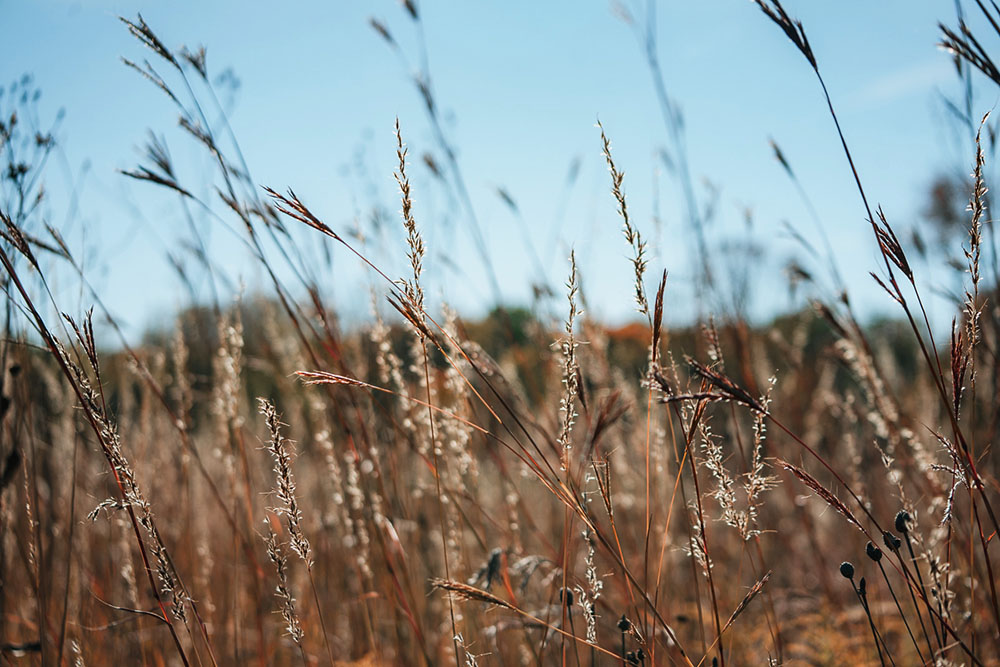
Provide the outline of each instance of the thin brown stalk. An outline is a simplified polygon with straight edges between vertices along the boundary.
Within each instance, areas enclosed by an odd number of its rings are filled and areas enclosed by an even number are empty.
[[[612,652],[551,624],[496,596],[486,591],[460,582],[440,579],[432,579],[431,583],[435,588],[446,591],[461,600],[481,602],[510,610],[525,618],[529,621],[543,627],[548,631],[557,633],[564,637],[572,640],[580,645],[588,647],[604,655],[617,659],[622,659],[622,657]]]

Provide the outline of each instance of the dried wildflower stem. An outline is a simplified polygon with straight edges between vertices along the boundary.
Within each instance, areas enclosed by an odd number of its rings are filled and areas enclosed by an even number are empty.
[[[654,302],[653,314],[651,320],[651,338],[645,382],[647,398],[644,440],[645,497],[646,503],[644,523],[643,558],[643,584],[648,589],[650,572],[649,553],[651,535],[654,519],[650,504],[650,457],[653,423],[654,385],[648,379],[659,372],[659,348],[664,308],[664,295],[668,272],[664,269]],[[647,610],[643,610],[642,625],[645,632],[648,628],[649,622]]]
[[[213,129],[179,61],[183,60],[193,65],[214,96],[214,89],[208,80],[204,60],[204,51],[194,55],[184,50],[179,60],[153,32],[140,15],[136,22],[121,18],[133,35],[177,70],[191,100],[193,110],[184,106],[159,75],[147,64],[144,70],[126,60],[126,64],[135,69],[165,92],[180,110],[182,127],[210,152],[224,181],[226,192],[218,193],[223,202],[235,213],[243,224],[248,238],[240,238],[267,273],[282,306],[293,325],[303,347],[318,366],[319,360],[309,338],[303,331],[304,314],[288,296],[288,292],[267,260],[251,215],[260,217],[271,239],[296,276],[311,294],[310,284],[304,277],[309,267],[302,268],[292,261],[283,241],[291,244],[299,259],[299,264],[306,264],[290,237],[280,237],[274,232],[281,226],[273,209],[264,205],[258,197],[240,148],[223,113],[223,118],[243,168],[242,172],[228,164],[215,138]],[[177,190],[183,197],[192,199],[212,217],[227,224],[208,204],[177,185],[166,161],[153,159],[169,177],[165,182],[147,169],[129,175]],[[241,185],[249,203],[244,203],[237,197],[235,180]],[[260,579],[262,572],[255,559],[251,559]],[[246,550],[252,551],[248,540],[241,535]],[[156,155],[164,156],[162,150]]]
[[[422,406],[469,426],[487,438],[496,442],[514,455],[533,472],[551,493],[562,501],[572,503],[572,492],[560,481],[554,481],[545,475],[540,465],[534,457],[522,447],[516,447],[490,431],[452,412],[413,397],[382,387],[351,378],[321,371],[295,371],[296,375],[303,379],[306,384],[337,384],[364,388],[388,394]]]
[[[439,515],[443,557],[446,577],[450,579],[450,560],[448,552],[447,535],[447,515],[444,504],[441,481],[441,462],[439,457],[434,418],[434,412],[429,406],[428,412],[431,446],[433,456],[434,472],[436,495],[439,508]],[[461,659],[459,653],[458,634],[453,602],[449,599],[449,614],[452,631],[452,638],[454,650],[454,656],[457,666],[461,666]],[[424,381],[428,406],[431,400],[429,366],[427,349],[421,337],[421,348],[423,355],[423,361]]]
[[[412,79],[422,100],[432,131],[440,149],[445,156],[451,175],[451,180],[454,190],[467,214],[475,246],[485,269],[495,304],[500,304],[502,300],[502,293],[486,240],[461,167],[458,160],[458,154],[447,137],[434,92],[423,28],[422,16],[413,9],[410,13],[417,27],[420,39],[421,57],[421,66]],[[403,4],[409,7],[415,6],[409,0]],[[398,52],[398,45],[390,39],[389,43],[395,46]]]
[[[683,474],[683,462],[688,459],[695,485],[696,514],[701,538],[691,534],[688,522],[689,540],[693,551],[695,544],[704,556],[703,571],[708,578],[717,638],[721,637],[722,632],[712,571],[712,565],[708,546],[700,491],[695,458],[691,444],[706,409],[714,395],[706,391],[709,384],[724,386],[736,395],[743,390],[734,391],[735,383],[722,376],[699,365],[693,367],[702,377],[702,390],[693,395],[678,395],[671,390],[662,375],[655,374],[655,378],[667,394],[663,401],[671,405],[680,427],[684,448],[684,455],[681,459],[678,471],[678,482]],[[679,409],[677,404],[682,400],[695,400],[695,407],[691,414],[690,422],[686,427],[684,414]],[[685,488],[682,481],[680,487],[686,505],[686,497]],[[695,575],[695,558],[691,558],[693,575]],[[724,665],[724,650],[720,648],[719,654]],[[708,652],[703,634],[702,641],[704,652]],[[699,599],[699,624],[701,627],[701,607]],[[675,480],[675,493],[678,484]],[[741,395],[745,402],[747,397]]]
[[[654,337],[653,344],[655,348],[659,324],[659,319],[662,314],[662,295],[666,277],[665,272],[657,295],[656,308],[656,324],[650,310],[644,283],[644,276],[647,268],[646,245],[639,231],[631,221],[625,194],[623,190],[624,173],[618,169],[613,159],[610,140],[607,136],[600,121],[596,123],[601,133],[602,151],[612,180],[611,191],[618,205],[617,209],[622,221],[622,231],[633,252],[632,260],[634,275],[634,297],[638,311],[645,316]],[[649,530],[652,520],[650,490],[650,433],[652,413],[652,389],[647,390],[646,432],[644,443],[644,495],[645,503],[643,569],[643,584],[648,587],[648,552]]]
[[[695,362],[691,368],[723,393],[715,393],[702,391],[692,395],[670,395],[664,401],[675,403],[680,400],[728,400],[743,404],[757,412],[763,411],[768,419],[800,446],[808,452],[828,470],[842,487],[849,493],[881,535],[884,531],[864,503],[845,480],[825,459],[754,399],[728,379]],[[953,636],[962,648],[975,663],[981,664],[971,649],[961,640],[956,631],[940,612],[932,609],[925,595],[920,593],[929,611],[937,617],[945,631]],[[875,540],[856,518],[853,522],[871,541]],[[908,577],[907,582],[912,591],[915,585]]]
[[[617,557],[621,563],[625,563],[625,557],[614,512],[610,484],[610,471],[606,472],[603,477],[597,467],[597,462],[592,459],[591,463],[594,474],[599,486],[599,490],[607,512],[614,542],[613,548],[617,550]],[[628,594],[630,606],[638,608],[635,595],[633,590],[634,582],[626,577],[626,590]]]
[[[864,588],[859,588],[851,578],[851,584],[854,591],[865,612],[877,651],[880,665],[885,667],[885,662],[883,653],[884,641],[877,629],[873,619]],[[894,666],[896,665],[888,651],[888,647],[885,647],[885,656],[889,657],[890,663]],[[860,584],[865,584],[863,577]]]
[[[565,324],[565,335],[559,343],[562,357],[562,381],[563,393],[560,401],[561,425],[557,439],[562,470],[569,476],[571,471],[570,453],[572,445],[572,434],[577,415],[575,404],[577,397],[577,377],[579,370],[576,355],[578,344],[575,337],[574,328],[578,311],[576,302],[577,288],[577,269],[575,252],[571,251],[570,258],[571,271],[566,284],[568,295],[569,310]]]
[[[861,531],[865,533],[864,528],[852,512],[843,502],[827,489],[817,480],[805,471],[792,464],[777,458],[777,463],[786,470],[790,472],[802,482],[806,486],[812,490],[831,507]]]
[[[413,203],[411,197],[411,187],[406,171],[407,148],[402,139],[398,116],[395,122],[395,134],[397,141],[397,149],[398,169],[394,175],[400,190],[402,205],[402,216],[407,235],[408,248],[407,253],[411,263],[412,279],[401,281],[406,295],[417,312],[424,312],[424,296],[420,281],[422,270],[422,261],[425,254],[425,246],[413,215]]]
[[[772,572],[768,571],[755,583],[737,606],[722,629],[722,633],[726,632],[734,623],[761,591],[771,576]],[[700,667],[708,657],[709,653],[722,638],[721,632],[720,634],[711,645],[703,658],[697,663],[696,667]]]
[[[628,566],[620,550],[620,543],[618,549],[599,527],[586,506],[582,503],[577,495],[571,495],[568,499],[560,496],[561,501],[571,503],[574,510],[591,533],[596,536],[627,580],[641,596],[643,604],[650,609],[656,621],[673,644],[688,667],[694,667],[676,634],[666,621],[636,577]]]
[[[919,608],[915,592],[916,588],[912,583],[913,576],[909,572],[904,558],[900,558],[900,563],[904,570],[904,579],[908,584],[907,588],[914,608],[917,613],[923,635],[927,644],[929,655],[934,655],[934,651],[931,645],[929,635]],[[925,606],[929,606],[929,596],[916,558],[908,531],[904,531],[904,536],[910,556],[910,561],[914,568],[922,600]],[[936,641],[940,647],[943,643],[936,624],[928,617],[928,622],[934,634]]]
[[[291,468],[291,455],[288,442],[281,433],[281,423],[275,408],[270,402],[263,398],[258,398],[259,412],[264,416],[270,437],[267,446],[274,460],[274,468],[276,484],[274,492],[279,504],[271,510],[285,518],[291,542],[291,548],[305,564],[316,607],[324,642],[331,666],[335,664],[313,571],[312,547],[302,528],[302,512],[298,503],[295,480]]]
[[[285,623],[288,634],[297,646],[304,665],[309,665],[302,644],[303,632],[295,606],[295,600],[289,588],[287,572],[287,559],[268,520],[264,520],[268,532],[264,539],[268,557],[274,565],[278,579],[278,584],[275,589],[275,595],[281,603],[280,613]]]
[[[410,183],[406,171],[407,150],[403,142],[398,117],[394,125],[397,143],[398,170],[394,176],[400,189],[403,222],[407,232],[408,250],[412,273],[411,279],[402,281],[409,304],[420,320],[418,324],[423,325],[422,316],[424,312],[424,295],[420,280],[425,246],[413,215]],[[414,331],[422,357],[424,387],[427,407],[429,435],[433,461],[433,470],[441,536],[441,545],[446,579],[451,579],[451,569],[448,548],[447,514],[442,493],[441,466],[434,413],[430,406],[432,402],[428,354],[424,326],[416,326]],[[449,597],[448,606],[455,663],[457,667],[461,665],[457,626],[453,602]]]
[[[69,552],[73,553],[76,519],[75,505],[76,501],[78,462],[78,452],[80,444],[80,437],[74,437],[72,464],[71,489],[69,503],[69,524],[67,539],[67,548]],[[57,665],[62,663],[62,657],[64,653],[69,607],[70,586],[73,558],[67,559],[63,585],[64,593],[56,660]]]
[[[942,613],[932,607],[924,590],[918,589],[911,576],[901,570],[893,562],[893,567],[897,569],[903,577],[911,591],[915,591],[920,596],[929,612],[934,615],[941,624],[944,632],[951,635],[972,661],[981,666],[982,664],[973,651],[968,647]],[[769,414],[769,419],[784,432],[801,446],[805,448],[831,472],[837,480],[852,496],[874,525],[880,534],[884,534],[878,523],[858,497],[837,472],[797,436]],[[855,519],[849,521],[860,529],[870,541],[875,541],[871,534]],[[897,557],[902,565],[902,555],[897,552]],[[828,499],[825,493],[824,500]],[[905,563],[901,566],[905,569]]]
[[[37,619],[40,636],[44,637],[54,634],[50,620],[46,614],[48,595],[49,577],[43,577],[41,571],[46,559],[46,551],[42,539],[41,513],[42,507],[39,501],[38,488],[38,463],[37,445],[32,438],[30,449],[31,455],[28,464],[24,480],[25,513],[30,531],[27,564],[34,594]],[[43,664],[48,656],[48,641],[41,641],[40,658]]]
[[[565,335],[560,344],[562,359],[562,379],[563,391],[560,401],[561,424],[557,442],[559,453],[561,468],[567,479],[572,479],[572,464],[570,456],[571,452],[573,427],[577,416],[575,403],[577,396],[577,375],[579,371],[576,358],[577,345],[574,334],[574,327],[577,314],[576,296],[577,290],[577,270],[575,252],[570,252],[570,275],[566,284],[569,309],[565,324]],[[570,505],[564,505],[562,548],[562,575],[561,592],[567,592],[570,562],[570,549],[573,542],[572,537],[573,514]],[[562,626],[567,627],[567,617],[571,612],[571,604],[566,600],[561,604]],[[561,648],[563,665],[566,661],[566,638],[563,634]],[[575,634],[571,615],[569,617],[570,630]]]
[[[926,311],[902,248],[880,210],[878,218],[883,224],[880,228],[871,209],[825,83],[820,73],[816,59],[800,22],[794,20],[786,13],[779,0],[753,0],[766,15],[781,28],[811,65],[821,86],[831,115],[879,247],[892,291],[875,276],[877,280],[901,306],[932,376],[940,398],[946,409],[956,441],[961,445],[963,466],[970,476],[992,522],[994,530],[1000,532],[1000,524],[985,491],[984,485],[956,417],[950,406],[939,358],[931,353],[897,282],[892,267],[896,266],[908,279],[916,296],[931,343],[932,349],[936,350]],[[993,602],[994,619],[1000,631],[1000,606],[994,591]],[[985,537],[981,537],[982,547],[986,553]]]
[[[164,605],[154,577],[146,546],[133,505],[128,500],[130,495],[126,488],[105,438],[105,426],[91,407],[92,403],[77,380],[77,374],[70,368],[68,360],[49,329],[23,284],[10,258],[4,249],[0,246],[0,262],[20,295],[45,345],[54,357],[83,408],[84,415],[96,435],[107,460],[127,512],[138,546],[150,590],[160,610],[157,618],[167,625],[181,661],[186,667],[190,664],[174,625]]]
[[[893,600],[900,617],[903,622],[909,636],[920,659],[921,663],[926,664],[926,660],[922,653],[919,645],[911,628],[893,588],[883,565],[880,560],[877,563],[888,590]],[[934,655],[932,650],[930,655]],[[919,616],[918,608],[917,612]]]
[[[388,394],[408,401],[427,408],[462,423],[484,435],[489,436],[490,432],[486,429],[448,410],[419,399],[402,394],[396,391],[375,385],[353,378],[323,371],[300,371],[294,372],[306,385],[327,384],[332,384],[358,387]]]
[[[624,173],[618,170],[613,160],[610,140],[606,135],[602,124],[598,121],[596,126],[600,129],[602,144],[602,153],[605,158],[612,180],[612,193],[618,205],[618,213],[623,222],[622,230],[623,234],[633,251],[632,261],[634,272],[634,297],[638,312],[644,315],[652,328],[652,324],[650,311],[643,280],[647,266],[646,251],[646,244],[638,230],[631,221],[624,192],[622,189]]]
[[[103,320],[110,325],[122,348],[136,368],[140,377],[156,398],[167,415],[169,424],[177,431],[183,451],[191,456],[201,477],[206,484],[213,499],[221,510],[224,518],[240,541],[244,553],[252,564],[259,579],[262,572],[251,544],[244,534],[239,530],[231,511],[215,481],[208,471],[200,452],[192,442],[188,420],[174,409],[161,386],[152,375],[147,365],[128,341],[117,320],[112,315],[100,295],[87,278],[82,268],[67,248],[63,251],[65,257],[103,315]]]
[[[713,615],[716,628],[716,640],[712,646],[720,640],[723,632],[719,614],[719,608],[713,574],[713,566],[710,553],[699,480],[695,458],[692,448],[692,440],[707,406],[707,401],[700,401],[697,406],[691,418],[691,422],[684,431],[682,426],[685,450],[689,451],[688,459],[694,485],[697,515],[699,523],[701,548],[705,561],[705,573],[708,579]],[[721,666],[725,667],[725,651],[720,649],[718,653]]]
[[[657,565],[657,572],[654,593],[654,602],[658,604],[664,568],[664,557],[669,539],[669,532],[678,491],[680,489],[682,497],[686,497],[684,489],[683,472],[688,454],[687,447],[679,450],[677,446],[677,434],[675,430],[674,420],[668,416],[666,420],[670,433],[670,439],[677,467],[677,471],[667,508],[667,515],[662,532],[661,542]],[[680,413],[675,406],[674,410],[678,423],[683,423]],[[654,652],[652,657],[655,665],[655,644],[653,645]],[[702,653],[707,654],[707,650]]]
[[[250,217],[251,212],[260,216],[272,239],[297,276],[302,279],[301,274],[288,255],[268,219],[277,217],[258,200],[238,143],[233,137],[233,144],[243,165],[242,173],[231,167],[225,159],[215,139],[209,122],[178,59],[162,42],[140,16],[137,21],[122,20],[133,35],[176,69],[193,104],[193,112],[184,106],[163,80],[147,62],[144,70],[126,60],[126,64],[157,85],[180,109],[182,127],[207,148],[218,165],[228,195],[219,191],[219,196],[238,216],[245,226],[249,239],[243,241],[266,271],[306,350],[316,359],[308,338],[303,334],[300,320],[286,295],[286,291],[267,261]],[[186,449],[193,455],[200,471],[241,545],[253,570],[254,586],[259,588],[263,575],[263,571],[246,535],[236,527],[235,521],[211,477],[207,474],[198,451],[191,446],[186,424],[174,419]],[[226,224],[209,206],[176,183],[169,165],[169,158],[164,151],[152,151],[153,158],[169,178],[161,179],[147,168],[140,168],[140,172],[125,172],[127,175],[167,187],[179,193],[186,212],[186,199],[192,199],[210,215]],[[208,81],[204,63],[204,53],[194,57],[185,52],[181,57],[194,66],[214,96],[214,90]],[[246,195],[254,201],[248,205],[242,205],[237,197],[234,179],[238,179]],[[259,646],[263,649],[264,643],[262,622],[258,613],[257,620]],[[203,627],[197,607],[192,601],[191,606]],[[245,453],[242,449],[245,476],[247,472]],[[223,121],[233,136],[223,113]]]
[[[971,215],[969,234],[970,249],[964,251],[968,262],[972,290],[966,289],[964,306],[966,323],[965,328],[966,348],[961,352],[965,359],[959,363],[961,370],[953,386],[954,407],[956,421],[959,415],[962,382],[967,364],[971,396],[975,395],[976,379],[975,348],[980,338],[979,320],[982,308],[979,301],[981,242],[981,223],[986,209],[985,200],[987,193],[983,171],[985,161],[981,139],[982,131],[989,117],[988,111],[982,118],[975,137],[976,155],[973,177],[973,190],[969,204]],[[970,485],[966,485],[969,495],[971,511],[977,527],[987,571],[995,619],[1000,629],[1000,612],[993,569],[972,489]],[[969,444],[969,459],[977,460],[974,438]],[[974,421],[976,402],[972,401],[970,406]],[[970,552],[973,539],[970,534]],[[972,586],[976,583],[973,577]]]
[[[623,660],[625,656],[619,656],[612,652],[573,634],[538,617],[531,614],[517,606],[481,589],[460,582],[440,579],[434,579],[430,582],[435,588],[449,592],[457,599],[482,602],[512,611],[526,619],[544,628],[548,631],[556,633],[581,645],[588,647],[597,652],[618,660]]]
[[[701,390],[692,394],[681,394],[671,393],[663,399],[665,402],[674,403],[684,400],[694,400],[699,406],[708,401],[728,401],[742,404],[755,413],[762,414],[824,466],[848,492],[879,532],[883,532],[881,527],[866,505],[828,461],[776,418],[772,412],[729,378],[688,357],[688,362],[691,372],[704,380]],[[716,392],[709,391],[709,387],[715,387]],[[858,527],[863,531],[861,524],[857,522]]]
[[[562,483],[557,481],[559,477],[550,461],[543,453],[538,443],[506,399],[479,365],[473,361],[460,343],[426,311],[414,313],[404,292],[397,282],[388,277],[385,273],[318,218],[289,190],[288,195],[284,196],[265,186],[265,191],[277,201],[277,210],[323,233],[341,244],[387,282],[400,301],[390,301],[408,321],[427,335],[452,367],[459,373],[470,390],[484,408],[489,411],[508,435],[516,442],[523,453],[531,462],[531,467],[550,489],[559,487]],[[511,427],[493,408],[465,375],[448,352],[431,333],[424,320],[431,323],[458,352],[471,367],[503,408],[511,415],[515,425],[524,434],[535,453],[531,454]]]
[[[601,486],[601,492],[606,505],[611,523],[614,540],[613,544],[601,530],[597,527],[596,523],[588,513],[586,507],[581,505],[576,509],[590,531],[596,535],[625,576],[630,603],[637,607],[634,592],[640,595],[645,609],[652,611],[654,619],[660,626],[671,641],[688,667],[694,667],[689,657],[673,630],[666,622],[655,601],[649,597],[646,589],[639,582],[630,570],[625,559],[611,506],[609,485],[601,482],[601,477],[595,468],[595,474]],[[659,589],[653,594],[658,597]],[[701,604],[698,608],[700,613]],[[681,487],[683,493],[683,483]]]
[[[667,509],[667,515],[662,533],[660,551],[658,559],[657,574],[655,586],[655,590],[658,597],[661,585],[663,570],[663,565],[664,557],[669,536],[669,529],[671,524],[675,502],[678,490],[682,483],[682,475],[685,463],[688,456],[688,449],[684,448],[680,455],[678,465],[678,472],[675,478],[673,487]],[[669,420],[672,438],[675,439],[673,431],[673,421]]]

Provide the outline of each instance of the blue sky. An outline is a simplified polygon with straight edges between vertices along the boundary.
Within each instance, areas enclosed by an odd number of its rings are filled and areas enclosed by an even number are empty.
[[[490,304],[490,292],[463,216],[448,193],[418,158],[427,151],[442,159],[411,77],[420,60],[418,31],[396,1],[269,3],[0,0],[0,82],[6,84],[28,71],[42,90],[42,119],[65,107],[60,156],[48,169],[49,215],[86,260],[88,276],[132,334],[166,321],[187,299],[165,257],[188,239],[175,199],[115,173],[137,165],[148,128],[164,134],[186,182],[200,195],[208,188],[209,163],[176,128],[176,112],[162,94],[120,63],[119,57],[152,59],[115,18],[140,13],[169,47],[206,45],[211,75],[230,68],[241,84],[233,96],[230,119],[256,183],[294,191],[335,230],[364,230],[367,253],[391,275],[406,275],[405,242],[395,184],[393,122],[399,117],[410,152],[416,216],[430,250],[426,265],[430,295],[474,316]],[[576,248],[590,312],[613,323],[633,318],[629,249],[621,235],[595,122],[599,118],[609,134],[636,225],[651,242],[651,274],[669,269],[667,319],[681,323],[695,314],[693,238],[684,221],[682,193],[658,155],[669,141],[635,32],[604,2],[427,2],[419,4],[433,85],[507,301],[527,304],[538,256],[549,283],[560,293],[569,247]],[[890,310],[887,298],[872,287],[868,272],[879,268],[870,230],[814,75],[780,31],[747,0],[658,3],[656,31],[666,87],[684,113],[687,145],[696,194],[706,202],[706,178],[718,192],[716,216],[706,232],[723,274],[733,265],[720,250],[750,235],[769,251],[750,265],[751,314],[759,320],[792,306],[780,268],[792,256],[809,261],[781,229],[786,220],[818,244],[808,211],[768,147],[772,137],[780,144],[821,217],[855,301],[866,315]],[[949,57],[938,48],[937,20],[955,25],[953,3],[907,1],[822,3],[788,0],[785,7],[804,22],[870,197],[881,204],[898,230],[917,223],[932,176],[941,171],[971,172],[972,149],[949,129],[939,96],[961,90]],[[365,317],[373,278],[336,247],[333,267],[320,275],[332,298],[349,317]],[[265,282],[232,234],[206,218],[211,251],[230,277],[252,291]],[[90,305],[67,274],[57,289],[69,311]],[[407,58],[397,57],[368,24],[373,16],[389,28]],[[975,115],[993,108],[997,94],[980,81]],[[68,193],[75,181],[80,191],[79,213],[67,221]],[[367,220],[376,205],[389,216],[381,234]],[[935,264],[929,286],[953,282],[953,274]],[[502,186],[518,202],[520,221],[495,193]],[[314,250],[321,241],[310,230],[296,229],[296,239]],[[575,159],[581,164],[575,185],[567,191],[567,173]],[[932,305],[939,319],[951,317],[946,302]],[[641,18],[644,2],[630,8]]]

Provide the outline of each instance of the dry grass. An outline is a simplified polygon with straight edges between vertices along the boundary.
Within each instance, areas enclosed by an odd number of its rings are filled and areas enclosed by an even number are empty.
[[[34,199],[51,138],[19,143],[16,119],[5,117],[0,134],[7,156],[29,145],[32,159],[12,158],[2,208],[0,255],[8,314],[0,381],[0,643],[4,663],[244,665],[714,664],[1000,664],[1000,615],[996,587],[998,470],[991,448],[998,426],[1000,314],[992,305],[1000,277],[981,267],[987,196],[981,138],[977,138],[965,255],[969,277],[948,348],[935,342],[906,250],[880,209],[873,215],[844,136],[839,134],[885,266],[876,279],[897,305],[907,329],[895,342],[872,335],[856,321],[846,295],[761,331],[735,316],[688,330],[666,331],[661,321],[671,293],[665,271],[649,310],[646,244],[626,205],[624,182],[603,129],[595,140],[611,171],[609,203],[621,217],[642,324],[619,336],[587,317],[575,257],[569,257],[565,321],[519,323],[513,311],[500,309],[490,328],[426,304],[420,280],[427,261],[401,129],[397,121],[398,182],[411,275],[394,281],[290,190],[258,189],[236,146],[216,135],[192,78],[208,86],[204,51],[173,53],[141,18],[124,23],[155,58],[141,66],[125,61],[165,93],[181,114],[183,128],[213,159],[218,199],[202,200],[178,180],[165,147],[153,139],[146,164],[125,173],[242,230],[272,289],[257,300],[183,312],[169,341],[99,353],[92,318],[119,329],[92,292],[98,313],[79,322],[60,317],[46,280],[52,262],[83,272],[55,229],[39,232]],[[287,224],[307,226],[312,242],[361,257],[400,317],[357,331],[342,332]],[[416,79],[451,173],[441,172],[475,221],[457,160],[439,123],[429,76]],[[823,82],[804,28],[776,1],[757,0],[766,17],[777,24]],[[1000,84],[991,61],[966,26],[944,32],[947,48]],[[704,290],[716,290],[711,254],[704,250]],[[620,361],[625,343],[638,347],[639,371]],[[391,49],[400,49],[384,24],[372,22]],[[416,5],[406,3],[409,20],[420,23]]]

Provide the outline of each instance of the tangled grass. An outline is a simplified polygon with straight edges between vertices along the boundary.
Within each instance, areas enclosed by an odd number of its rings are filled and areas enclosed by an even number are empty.
[[[1000,665],[1000,618],[994,569],[1000,490],[992,447],[998,424],[1000,314],[995,305],[997,281],[980,267],[987,200],[981,135],[974,155],[966,254],[967,285],[948,345],[935,341],[905,248],[880,209],[872,210],[804,29],[777,1],[756,0],[816,73],[884,263],[876,279],[900,309],[906,330],[896,338],[874,335],[857,322],[846,295],[770,327],[755,330],[738,317],[671,332],[662,325],[671,290],[664,270],[650,305],[645,241],[626,204],[627,182],[602,127],[599,137],[633,270],[639,342],[603,327],[583,313],[577,264],[568,258],[564,323],[517,320],[510,309],[497,309],[487,345],[470,333],[484,327],[427,304],[421,283],[426,251],[407,173],[407,150],[397,121],[398,183],[411,275],[392,279],[293,192],[257,187],[237,150],[232,159],[206,117],[194,83],[209,84],[203,52],[171,51],[141,17],[124,25],[155,57],[155,64],[125,61],[164,92],[216,165],[217,201],[200,200],[176,175],[164,146],[151,139],[147,164],[124,173],[240,226],[273,291],[253,301],[182,313],[169,340],[100,353],[90,312],[83,321],[55,318],[45,270],[48,260],[80,266],[54,227],[35,232],[31,167],[42,165],[51,140],[36,136],[31,161],[12,160],[0,251],[8,314],[2,353],[0,609],[4,661],[27,655],[36,664],[334,664],[652,664]],[[344,332],[285,227],[300,223],[335,251],[356,254],[376,276],[396,315]],[[943,30],[945,47],[1000,85],[993,63],[966,25]],[[291,288],[263,249],[264,239],[277,246],[302,285]],[[18,124],[13,116],[0,127],[6,154],[14,156]],[[638,344],[639,370],[621,363],[620,350]],[[706,253],[702,276],[708,290],[719,275]],[[431,89],[420,88],[442,140]],[[100,317],[117,327],[92,293]],[[373,27],[394,47],[385,25]]]

